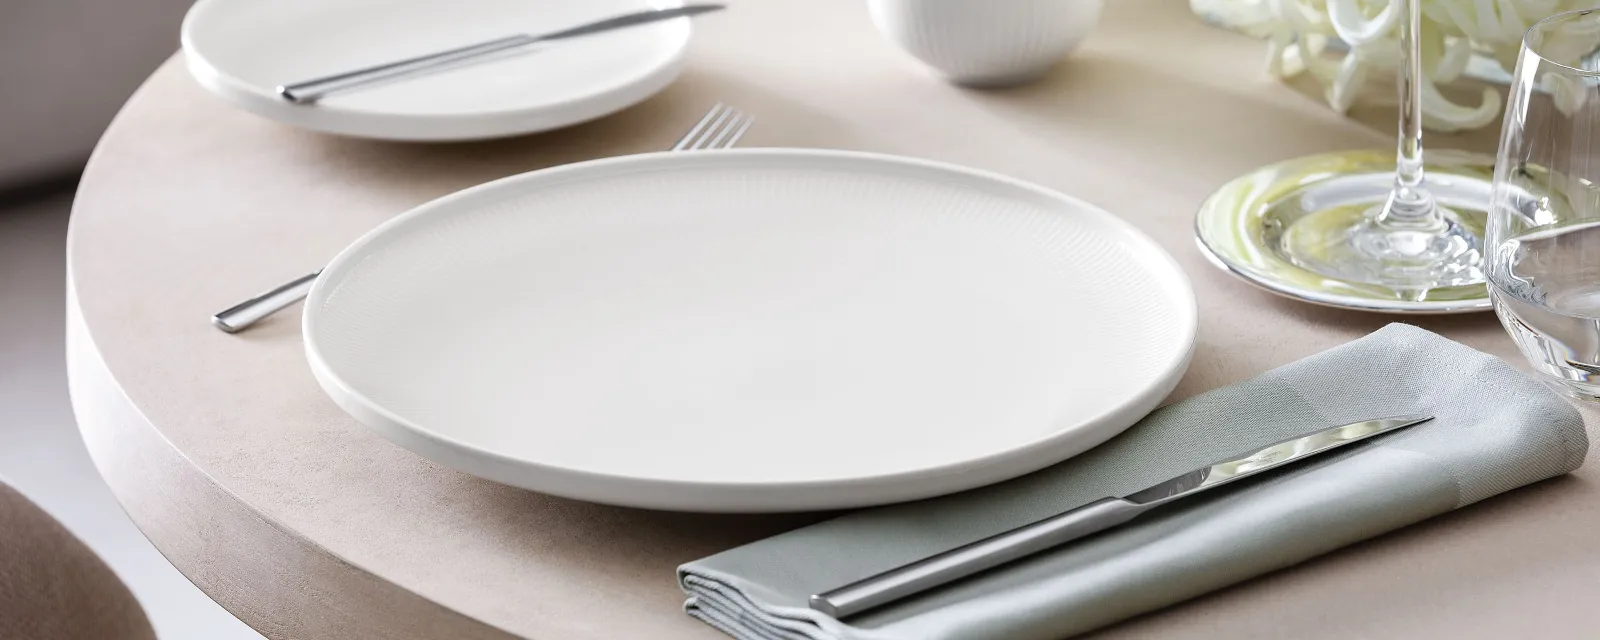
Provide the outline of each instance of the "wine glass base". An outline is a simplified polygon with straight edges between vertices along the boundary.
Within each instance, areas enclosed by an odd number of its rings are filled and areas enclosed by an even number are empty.
[[[1580,384],[1564,380],[1547,378],[1542,380],[1546,385],[1561,394],[1572,399],[1588,403],[1600,404],[1600,388],[1593,385]]]
[[[1578,379],[1564,378],[1540,369],[1538,363],[1534,363],[1534,378],[1559,394],[1584,402],[1600,403],[1600,385],[1593,382],[1585,382]]]
[[[1361,176],[1369,185],[1344,181],[1336,187],[1312,184],[1299,197],[1279,202],[1269,208],[1269,233],[1263,238],[1267,246],[1288,261],[1307,270],[1335,279],[1388,288],[1404,298],[1419,299],[1435,288],[1483,284],[1485,278],[1480,268],[1483,235],[1471,228],[1471,220],[1453,209],[1440,207],[1444,220],[1443,228],[1416,230],[1386,228],[1377,221],[1388,186],[1378,173]],[[1299,211],[1297,205],[1305,201],[1322,202],[1330,195],[1359,199],[1377,198],[1378,202],[1353,202],[1316,211]],[[1343,193],[1333,194],[1322,193],[1337,188]],[[1484,213],[1479,211],[1476,219],[1482,220]]]
[[[1392,155],[1373,151],[1342,152],[1299,158],[1264,167],[1227,183],[1208,199],[1197,216],[1196,230],[1202,249],[1222,268],[1275,293],[1317,304],[1379,312],[1417,314],[1483,311],[1491,308],[1479,265],[1492,177],[1492,159],[1475,154],[1429,150],[1427,185],[1444,214],[1443,228],[1405,230],[1376,223],[1376,218],[1393,185],[1395,165]]]

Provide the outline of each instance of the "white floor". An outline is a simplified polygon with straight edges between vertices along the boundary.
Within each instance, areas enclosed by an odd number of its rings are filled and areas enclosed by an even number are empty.
[[[262,637],[209,599],[162,557],[126,516],[94,468],[78,435],[68,398],[64,358],[64,250],[70,194],[63,194],[34,201],[0,206],[0,476],[45,508],[96,552],[122,577],[142,603],[160,638],[171,640],[213,640],[258,639]]]

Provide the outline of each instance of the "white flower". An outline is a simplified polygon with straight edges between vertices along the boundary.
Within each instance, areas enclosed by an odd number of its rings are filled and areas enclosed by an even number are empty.
[[[1325,87],[1328,104],[1339,113],[1346,113],[1361,95],[1370,91],[1372,81],[1393,79],[1400,62],[1399,30],[1405,8],[1403,0],[1264,0],[1275,18],[1269,24],[1269,73],[1284,79],[1308,72]],[[1438,86],[1454,81],[1464,73],[1475,50],[1485,53],[1509,71],[1514,65],[1524,31],[1535,22],[1554,13],[1600,6],[1600,0],[1419,0],[1424,19],[1420,36],[1424,77],[1421,81],[1423,121],[1431,129],[1447,131],[1485,127],[1501,112],[1500,92],[1485,86],[1478,106],[1462,105],[1445,96]],[[1566,87],[1550,87],[1558,96],[1573,100]]]

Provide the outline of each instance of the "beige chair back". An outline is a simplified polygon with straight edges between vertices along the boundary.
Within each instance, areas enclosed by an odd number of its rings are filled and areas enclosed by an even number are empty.
[[[51,516],[9,486],[0,481],[0,640],[155,640],[155,634],[134,596],[106,564]]]

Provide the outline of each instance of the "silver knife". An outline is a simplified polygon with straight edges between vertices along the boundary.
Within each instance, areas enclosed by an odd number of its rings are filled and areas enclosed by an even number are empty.
[[[539,34],[518,34],[430,54],[279,86],[276,90],[281,97],[292,103],[309,103],[330,94],[396,78],[420,75],[445,68],[458,63],[533,44],[582,36],[670,19],[692,16],[725,8],[724,4],[695,4],[678,7],[643,11],[612,17],[554,32]]]
[[[1192,471],[1120,498],[1108,497],[1067,512],[899,567],[808,598],[811,609],[839,618],[854,615],[1122,524],[1157,506],[1179,500],[1222,485],[1381,434],[1431,420],[1432,416],[1416,415],[1371,420],[1331,428],[1274,444],[1248,454]]]

